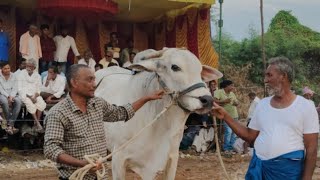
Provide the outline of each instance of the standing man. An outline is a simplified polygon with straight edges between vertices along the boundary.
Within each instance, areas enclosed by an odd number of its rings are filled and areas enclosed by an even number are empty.
[[[8,62],[9,58],[9,54],[10,42],[9,37],[7,32],[5,32],[4,28],[3,21],[4,20],[0,19],[0,62]]]
[[[224,109],[216,105],[213,112],[218,118],[222,118],[234,131],[240,137],[254,146],[255,151],[246,176],[246,180],[279,179],[296,179],[311,180],[316,164],[319,127],[318,116],[315,107],[304,98],[295,94],[290,90],[294,77],[294,67],[291,61],[284,57],[277,57],[269,60],[269,65],[266,71],[264,81],[274,95],[263,99],[259,103],[248,127],[243,126],[232,118]]]
[[[5,119],[8,121],[8,126],[6,130],[9,135],[13,135],[19,131],[14,126],[20,111],[22,103],[20,98],[17,95],[18,90],[17,86],[17,82],[16,78],[13,73],[11,73],[10,65],[6,62],[2,65],[0,75],[0,104],[4,114]],[[8,107],[11,107],[12,112],[10,112],[10,108]]]
[[[223,106],[224,109],[230,114],[234,121],[238,121],[239,116],[238,115],[237,109],[238,101],[234,93],[233,94],[234,87],[233,82],[229,80],[225,80],[220,83],[220,87],[221,89],[214,91],[214,98],[217,103]],[[225,121],[224,123],[223,121],[224,131],[224,143],[223,148],[226,154],[226,155],[230,155],[232,153],[233,149],[233,145],[236,140],[236,136],[235,134]]]
[[[35,71],[38,72],[39,66],[39,59],[42,58],[42,52],[41,48],[40,39],[38,35],[37,36],[38,30],[38,29],[36,25],[34,24],[30,24],[29,26],[29,30],[20,37],[19,50],[20,53],[22,57],[28,60],[28,59],[32,59],[36,62]]]
[[[56,51],[56,46],[54,41],[50,34],[49,25],[45,24],[41,25],[40,27],[42,34],[40,38],[41,47],[42,51],[42,58],[40,61],[40,69],[39,73],[41,74],[42,72],[47,71],[49,66],[51,66],[54,59],[54,51]]]
[[[67,82],[70,88],[70,92],[65,99],[56,105],[51,109],[46,117],[46,128],[44,148],[44,152],[45,156],[57,162],[60,178],[60,180],[68,179],[77,168],[85,166],[88,162],[84,159],[84,155],[88,155],[97,153],[103,157],[107,155],[106,144],[106,139],[104,130],[103,121],[111,122],[122,121],[127,121],[133,117],[135,111],[136,111],[146,103],[152,100],[160,99],[163,95],[163,91],[158,91],[151,95],[146,96],[131,104],[127,104],[123,106],[118,106],[112,105],[100,98],[94,96],[94,92],[96,88],[94,72],[88,66],[80,64],[76,64],[71,66],[67,76]],[[95,175],[87,174],[84,179],[91,180],[96,179]],[[94,168],[95,170],[99,168]]]
[[[81,58],[80,54],[78,51],[74,38],[68,35],[68,28],[65,26],[64,25],[61,29],[61,35],[58,35],[53,38],[56,44],[55,61],[56,63],[64,74],[66,73],[67,63],[67,58],[70,47],[71,48],[74,54],[78,59],[79,61]]]

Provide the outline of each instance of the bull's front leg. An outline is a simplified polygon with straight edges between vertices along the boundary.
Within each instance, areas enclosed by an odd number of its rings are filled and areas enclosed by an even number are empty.
[[[179,156],[179,151],[177,151],[175,152],[170,153],[167,164],[165,170],[163,177],[164,180],[173,180],[175,179],[178,162]]]

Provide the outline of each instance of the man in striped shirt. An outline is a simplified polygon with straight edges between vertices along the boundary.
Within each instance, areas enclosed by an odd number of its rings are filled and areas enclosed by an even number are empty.
[[[76,64],[71,66],[67,76],[67,83],[70,89],[70,92],[65,99],[60,102],[51,109],[46,117],[44,152],[45,156],[57,162],[57,167],[59,171],[60,180],[68,179],[76,169],[84,166],[89,163],[83,158],[86,155],[96,154],[97,153],[103,157],[107,155],[106,143],[103,121],[111,122],[122,121],[126,121],[132,118],[135,112],[147,102],[153,100],[159,99],[163,96],[163,91],[158,91],[151,95],[148,95],[131,104],[127,104],[123,106],[118,106],[112,105],[100,98],[94,96],[94,92],[96,88],[94,72],[88,66],[81,64]],[[88,174],[83,178],[87,180],[92,180],[96,179],[96,176],[92,174]],[[92,171],[99,169],[99,165],[98,167],[92,169]]]

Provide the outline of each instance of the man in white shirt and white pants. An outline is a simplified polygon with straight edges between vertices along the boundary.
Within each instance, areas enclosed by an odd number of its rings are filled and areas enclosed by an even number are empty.
[[[67,62],[67,58],[70,47],[71,48],[75,56],[79,59],[81,59],[80,53],[78,51],[74,38],[68,35],[68,30],[66,26],[65,26],[61,28],[61,35],[58,35],[53,38],[56,44],[56,50],[54,59],[55,59],[56,64],[60,67],[62,72],[65,74],[66,74]]]
[[[46,107],[46,104],[40,95],[41,82],[41,78],[38,72],[35,71],[36,63],[36,61],[32,59],[28,60],[27,61],[26,69],[22,70],[19,74],[17,78],[18,80],[18,92],[20,97],[22,101],[25,105],[28,112],[33,115],[34,121],[34,125],[37,132],[43,132],[43,129],[40,123],[40,120],[42,113]]]

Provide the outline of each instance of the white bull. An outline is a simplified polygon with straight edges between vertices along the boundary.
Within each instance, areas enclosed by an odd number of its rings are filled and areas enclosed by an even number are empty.
[[[131,71],[117,67],[111,67],[103,70],[99,70],[96,74],[96,81],[98,85],[95,94],[111,103],[119,105],[134,101],[142,96],[163,88],[164,84],[171,91],[180,92],[200,82],[212,80],[217,78],[216,70],[206,66],[202,66],[196,56],[187,50],[171,48],[160,51],[147,50],[137,54],[135,61],[131,68],[142,71],[142,72],[132,75]],[[134,140],[123,150],[115,154],[112,158],[112,171],[113,179],[120,180],[124,180],[127,166],[140,175],[142,179],[147,180],[154,179],[158,174],[163,172],[163,178],[169,180],[173,180],[175,177],[179,154],[179,145],[183,135],[184,127],[185,122],[190,112],[205,113],[211,109],[213,100],[207,88],[203,87],[199,87],[184,95],[180,96],[178,100],[181,107],[176,104],[172,106],[150,127]],[[135,115],[132,119],[127,122],[105,123],[105,130],[108,146],[108,150],[112,151],[120,146],[127,141],[155,118],[158,113],[162,111],[164,107],[170,103],[170,96],[164,96],[163,99],[149,102],[142,107]]]

